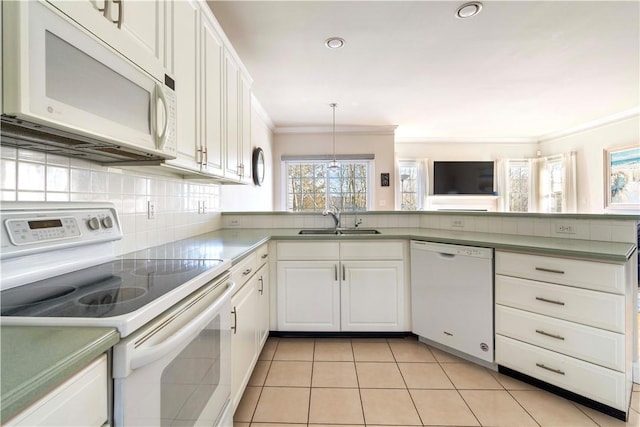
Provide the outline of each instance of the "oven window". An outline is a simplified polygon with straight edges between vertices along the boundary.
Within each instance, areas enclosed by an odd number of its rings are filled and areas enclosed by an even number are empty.
[[[217,316],[164,370],[161,377],[161,427],[168,427],[178,425],[185,427],[195,425],[202,413],[206,413],[205,409],[209,405],[217,404],[213,398],[218,387],[225,387],[221,382],[221,333],[220,316]]]

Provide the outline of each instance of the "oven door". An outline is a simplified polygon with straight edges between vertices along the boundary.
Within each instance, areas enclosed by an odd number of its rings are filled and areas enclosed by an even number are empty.
[[[225,426],[230,421],[222,419],[230,400],[230,298],[235,286],[227,277],[205,286],[158,317],[139,331],[114,346],[113,374],[114,378],[114,423],[116,427],[147,426]]]

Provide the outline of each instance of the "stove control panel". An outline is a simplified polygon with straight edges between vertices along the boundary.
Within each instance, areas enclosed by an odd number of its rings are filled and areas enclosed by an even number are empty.
[[[61,206],[57,209],[46,208],[36,209],[6,210],[4,205],[2,212],[2,258],[18,256],[74,246],[119,240],[122,236],[117,213],[114,208],[107,203],[79,206],[72,204]]]

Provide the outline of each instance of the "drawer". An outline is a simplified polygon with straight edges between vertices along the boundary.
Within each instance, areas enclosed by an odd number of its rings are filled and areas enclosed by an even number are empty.
[[[524,311],[503,306],[497,304],[495,312],[495,333],[503,335],[592,363],[622,372],[625,368],[625,342],[624,335]]]
[[[531,279],[620,294],[624,294],[625,285],[624,280],[624,266],[622,265],[580,260],[496,251],[495,264],[496,274]]]
[[[625,296],[593,291],[529,280],[497,275],[495,282],[495,303],[579,323],[620,333],[625,333]]]
[[[231,268],[231,280],[236,283],[236,292],[238,292],[241,288],[248,280],[257,270],[257,261],[256,252],[254,251]]]
[[[268,244],[265,244],[261,246],[256,250],[257,266],[259,267],[265,264],[268,260],[269,253],[268,248]]]
[[[277,260],[338,260],[340,256],[339,250],[340,250],[339,242],[331,241],[319,241],[315,242],[277,242]]]
[[[502,336],[496,335],[496,363],[578,394],[622,411],[627,412],[629,401],[627,394],[625,377],[623,373],[605,368]]]
[[[379,241],[375,242],[369,241],[357,241],[352,242],[340,242],[340,255],[342,260],[402,260],[404,252],[404,242],[400,241]]]

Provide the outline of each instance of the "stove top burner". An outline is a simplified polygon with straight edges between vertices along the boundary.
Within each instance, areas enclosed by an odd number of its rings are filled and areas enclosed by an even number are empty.
[[[117,316],[133,312],[158,298],[221,264],[223,260],[140,260],[120,259],[114,261],[13,288],[0,292],[0,316],[53,317],[79,317],[92,318]]]
[[[119,288],[107,290],[102,290],[91,293],[80,298],[77,301],[81,304],[91,306],[108,305],[117,304],[138,298],[148,293],[145,289],[133,287],[127,288]]]

